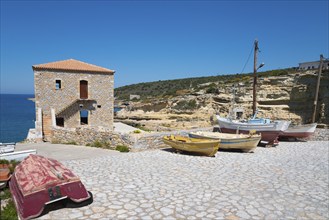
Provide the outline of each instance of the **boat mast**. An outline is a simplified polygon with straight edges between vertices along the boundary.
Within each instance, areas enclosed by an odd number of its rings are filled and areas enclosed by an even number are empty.
[[[253,115],[255,114],[256,110],[256,104],[257,100],[256,95],[257,77],[257,53],[259,49],[258,46],[258,40],[256,39],[254,43],[254,71],[253,88]]]
[[[316,122],[315,121],[317,108],[318,96],[320,84],[321,75],[323,63],[323,58],[324,60],[322,53],[320,56],[320,63],[318,73],[318,75],[316,89],[314,103],[313,108],[312,123]]]
[[[235,110],[235,96],[236,88],[236,84],[233,84],[233,86],[232,90],[233,94],[231,102],[231,106],[232,104],[231,109],[229,115],[231,119],[236,119],[236,114],[234,110]]]

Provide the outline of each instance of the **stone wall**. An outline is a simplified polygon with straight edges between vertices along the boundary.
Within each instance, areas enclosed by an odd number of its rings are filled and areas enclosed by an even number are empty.
[[[170,148],[170,146],[165,144],[162,140],[164,136],[172,135],[177,135],[188,136],[188,133],[194,131],[212,131],[213,127],[210,127],[206,128],[201,128],[188,130],[184,130],[165,132],[160,132],[148,134],[139,134],[141,135],[135,137],[135,139],[130,136],[130,140],[134,142],[134,143],[131,147],[132,151],[139,151],[157,149],[166,148]]]
[[[122,145],[129,146],[133,152],[166,148],[170,148],[170,146],[164,144],[162,140],[164,136],[171,135],[170,134],[187,136],[189,132],[196,131],[212,131],[214,127],[201,128],[188,130],[184,130],[167,132],[161,132],[146,134],[148,133],[136,134],[124,134],[114,133],[113,131],[109,131],[90,128],[82,128],[70,129],[57,127],[53,129],[53,137],[52,141],[55,143],[70,143],[74,142],[79,145],[87,145],[92,143],[96,141],[102,142],[106,142],[110,143],[111,147],[115,147],[118,145]],[[323,129],[317,128],[314,134],[310,137],[305,140],[307,141],[328,141],[329,129]]]
[[[80,128],[65,128],[57,127],[53,129],[53,136],[51,141],[54,143],[70,143],[74,142],[79,145],[86,145],[91,144],[97,141],[100,142],[107,142],[111,144],[111,146],[115,147],[118,145],[122,145],[131,146],[132,144],[128,136],[123,135],[112,132],[114,131],[104,129],[88,127]]]
[[[202,128],[204,129],[199,129],[185,130],[169,132],[161,132],[153,134],[149,134],[143,135],[139,137],[134,140],[134,144],[131,146],[131,150],[134,151],[152,150],[156,149],[167,148],[172,148],[168,145],[164,144],[162,140],[164,136],[170,135],[172,135],[170,134],[187,136],[189,132],[193,131],[197,131],[201,130],[206,131],[212,131],[212,128]],[[315,132],[311,137],[304,139],[299,139],[302,141],[328,141],[329,139],[329,129],[322,128],[324,129],[317,128]]]
[[[83,126],[91,126],[95,127],[100,126],[108,129],[113,130],[113,122],[114,106],[113,102],[114,98],[113,88],[114,84],[114,78],[113,74],[101,73],[69,72],[38,70],[34,70],[35,88],[35,103],[36,109],[42,108],[42,119],[51,117],[51,109],[54,110],[56,117],[64,118],[64,128],[73,128]],[[88,99],[80,99],[80,80],[84,80],[88,82]],[[86,110],[88,113],[88,125],[80,125],[80,110]],[[56,89],[56,80],[61,80],[61,89]]]

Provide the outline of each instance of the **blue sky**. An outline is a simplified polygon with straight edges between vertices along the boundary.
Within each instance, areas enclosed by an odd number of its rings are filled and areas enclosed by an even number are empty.
[[[143,82],[192,77],[241,73],[252,48],[254,40],[258,39],[261,52],[258,58],[259,63],[265,62],[264,70],[269,70],[297,66],[301,62],[319,60],[320,53],[328,58],[328,35],[329,29],[328,0],[324,1],[164,1],[15,1],[1,1],[1,93],[30,94],[34,93],[32,65],[68,59],[72,58],[107,68],[116,70],[115,79],[115,87]],[[243,73],[252,72],[253,61],[251,57]]]

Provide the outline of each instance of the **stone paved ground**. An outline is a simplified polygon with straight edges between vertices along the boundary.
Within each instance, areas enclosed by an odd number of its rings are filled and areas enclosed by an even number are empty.
[[[251,219],[329,219],[329,141],[311,141],[309,142],[281,142],[277,148],[257,148],[254,154],[231,152],[219,152],[213,158],[179,154],[175,154],[169,151],[157,150],[107,156],[90,160],[86,159],[82,160],[67,161],[63,162],[79,176],[80,176],[88,191],[92,192],[94,200],[90,205],[78,208],[63,208],[50,212],[39,219],[203,219],[226,219],[230,220]]]

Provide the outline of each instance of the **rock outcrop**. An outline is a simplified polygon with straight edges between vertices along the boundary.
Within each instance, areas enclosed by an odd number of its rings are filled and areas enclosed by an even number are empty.
[[[129,123],[137,123],[141,126],[151,130],[164,131],[174,129],[188,129],[196,127],[206,127],[214,124],[213,115],[216,114],[228,115],[233,106],[244,109],[244,117],[247,118],[251,116],[252,112],[252,99],[253,101],[252,81],[243,83],[229,84],[224,85],[220,82],[217,83],[218,89],[213,93],[207,93],[206,90],[200,90],[196,92],[191,89],[190,93],[168,99],[161,100],[157,99],[152,100],[147,103],[139,102],[131,102],[128,107],[118,112],[115,116],[116,120],[122,120]],[[312,117],[317,80],[317,72],[313,71],[308,71],[284,76],[273,76],[265,78],[259,78],[257,89],[257,108],[260,110],[258,116],[279,120],[291,120],[293,124],[309,123]],[[322,74],[318,98],[318,106],[317,110],[316,121],[329,125],[329,72],[327,71]]]

